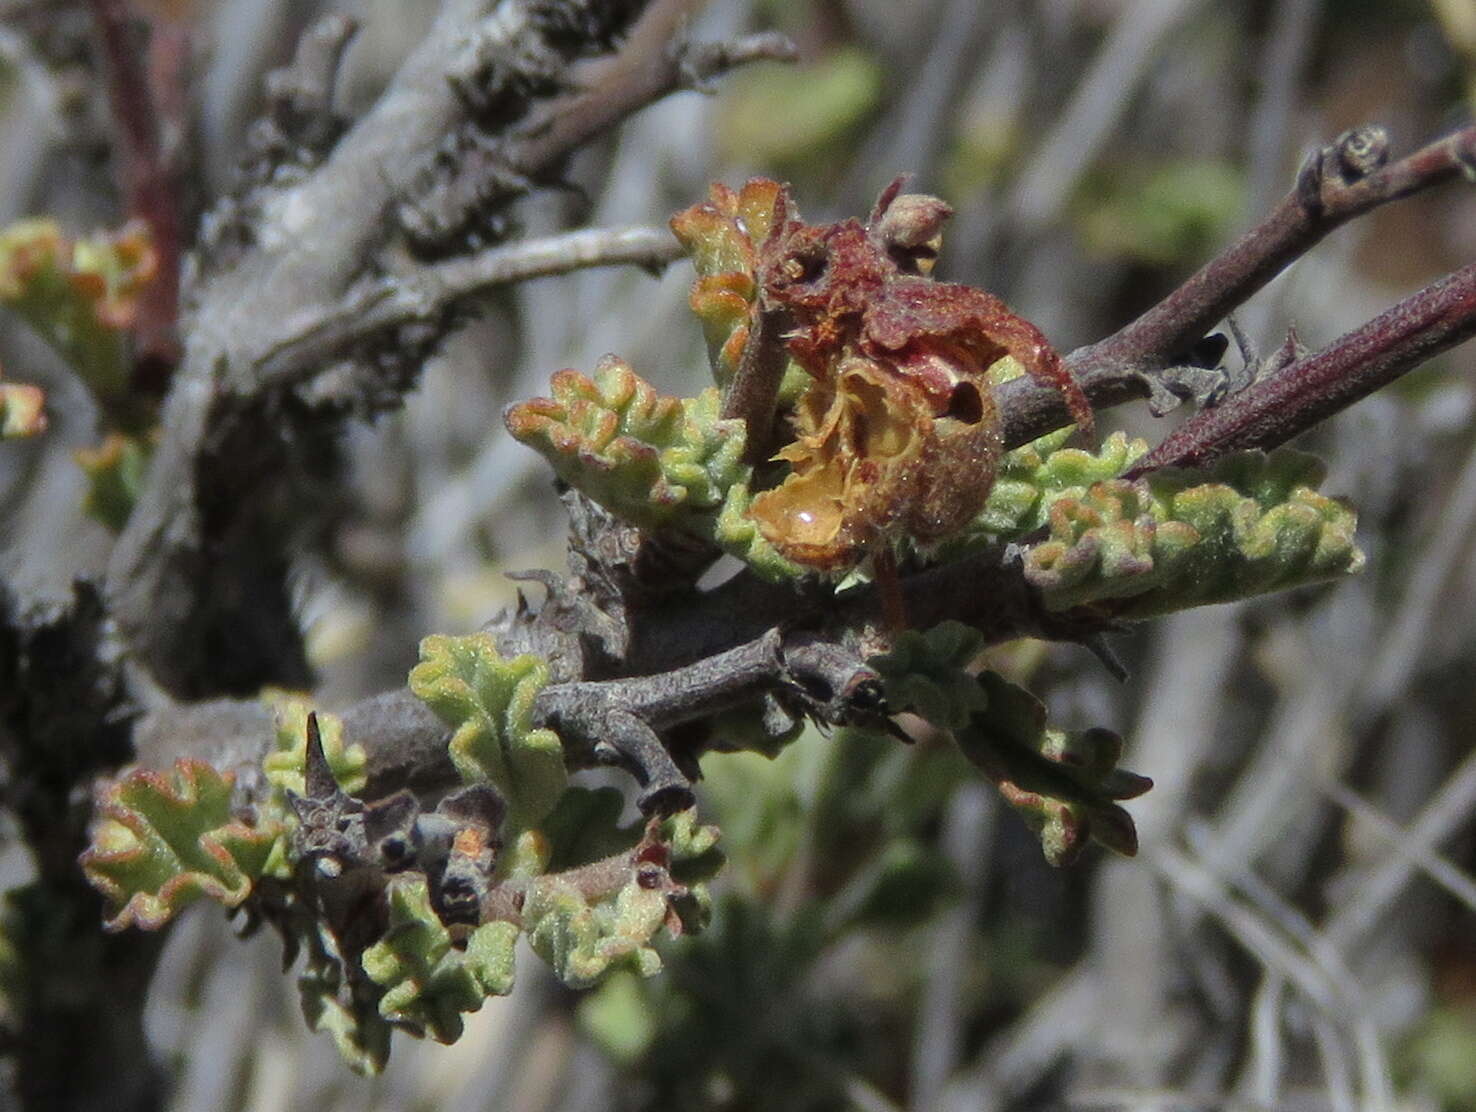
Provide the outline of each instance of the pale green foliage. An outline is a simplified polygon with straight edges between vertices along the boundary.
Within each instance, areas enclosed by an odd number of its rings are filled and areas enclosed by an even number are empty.
[[[124,332],[134,323],[137,295],[158,268],[155,254],[141,225],[131,225],[115,236],[101,236],[69,242],[53,220],[24,220],[0,231],[0,303],[16,311],[68,361],[100,399],[118,400],[128,389],[128,363]]]
[[[1040,836],[1047,859],[1057,866],[1073,860],[1091,837],[1117,852],[1132,854],[1137,848],[1131,817],[1115,802],[1147,791],[1147,780],[1116,768],[1123,744],[1118,736],[1102,728],[1070,733],[1048,727],[1044,706],[1029,693],[987,670],[976,675],[969,669],[984,648],[982,635],[959,622],[945,622],[925,632],[906,631],[895,638],[893,651],[869,661],[883,675],[889,708],[914,711],[938,728],[951,731],[967,757],[986,774]],[[905,857],[906,845],[894,849]]]
[[[1005,454],[986,503],[970,530],[1008,538],[1027,533],[1045,523],[1051,505],[1057,498],[1078,496],[1095,483],[1112,479],[1123,473],[1149,448],[1145,440],[1127,438],[1121,431],[1110,434],[1095,452],[1064,445],[1074,430],[1068,427]]]
[[[1315,491],[1323,472],[1315,458],[1288,449],[1231,456],[1207,471],[1164,469],[1134,481],[1118,479],[1147,451],[1147,443],[1113,432],[1095,452],[1064,446],[1072,431],[1065,428],[1006,454],[983,511],[963,534],[938,546],[935,556],[945,559],[1046,528],[1049,536],[1031,545],[1024,554],[1025,573],[1053,610],[1107,602],[1114,617],[1136,618],[1293,587],[1358,571],[1363,559],[1355,543],[1356,515],[1343,503]]]
[[[262,764],[268,779],[279,791],[290,790],[300,796],[306,794],[305,775],[307,740],[307,717],[314,709],[309,701],[282,691],[268,689],[261,698],[274,712],[276,729],[275,750],[266,756]],[[335,779],[343,790],[351,794],[361,791],[366,783],[366,755],[361,745],[344,745],[342,720],[336,715],[318,712],[318,721],[323,750]]]
[[[268,820],[254,827],[231,817],[232,777],[199,760],[180,759],[169,774],[139,769],[109,784],[99,793],[90,846],[80,859],[87,879],[107,897],[117,912],[105,925],[113,931],[133,925],[152,930],[162,925],[181,909],[203,896],[236,908],[251,891],[253,881],[264,873],[283,832],[282,824]]]
[[[535,952],[548,962],[561,981],[574,989],[593,986],[612,968],[630,968],[644,976],[652,976],[662,968],[659,955],[648,944],[666,921],[668,904],[664,891],[643,888],[633,877],[612,900],[589,903],[577,889],[554,874],[534,880],[523,908],[525,931]]]
[[[1047,861],[1058,866],[1072,862],[1092,839],[1117,852],[1129,855],[1136,853],[1137,839],[1132,819],[1115,801],[1134,798],[1151,788],[1150,780],[1118,768],[1123,742],[1114,732],[1097,728],[1072,733],[1048,727],[1044,706],[1031,694],[987,670],[976,679],[989,707],[954,735],[963,751],[998,787],[1002,795],[1039,835]]]
[[[872,658],[869,662],[883,676],[888,706],[895,710],[911,710],[940,728],[957,729],[967,724],[974,714],[987,708],[987,699],[974,678],[963,669],[978,657],[984,647],[983,637],[975,630],[959,622],[949,620],[926,631],[905,631],[896,635],[890,653]]]
[[[361,964],[370,978],[386,990],[379,1003],[379,1013],[388,1020],[429,1031],[439,1042],[454,1042],[463,1031],[462,1013],[477,1011],[488,995],[507,995],[514,981],[514,948],[519,931],[514,924],[494,921],[484,924],[473,931],[464,950],[453,948],[451,935],[432,908],[426,879],[417,873],[392,877],[387,890],[389,920],[384,939],[364,952]]]
[[[661,969],[661,961],[650,943],[664,925],[675,933],[701,928],[710,914],[710,902],[703,882],[719,871],[725,859],[717,847],[719,832],[715,826],[698,824],[695,809],[668,816],[646,834],[647,844],[660,845],[672,881],[685,887],[685,894],[673,895],[663,888],[645,888],[638,882],[636,868],[619,858],[640,843],[640,827],[619,825],[622,797],[616,790],[571,788],[548,819],[549,867],[568,869],[602,856],[592,867],[598,871],[615,867],[622,882],[616,891],[592,898],[558,871],[531,879],[523,909],[523,923],[533,949],[552,966],[557,977],[572,987],[590,987],[613,969],[629,969],[648,977]]]
[[[533,827],[553,809],[567,782],[561,742],[552,730],[534,728],[531,720],[534,702],[548,680],[548,666],[542,659],[529,655],[507,659],[498,655],[493,637],[484,633],[457,637],[429,636],[420,643],[421,660],[409,674],[409,687],[454,731],[450,746],[451,757],[465,783],[490,782],[507,802],[509,830]]]
[[[279,692],[263,695],[277,715],[276,749],[263,759],[263,771],[274,788],[273,797],[258,803],[249,822],[232,814],[233,775],[194,759],[178,760],[169,774],[137,769],[100,787],[90,844],[80,859],[88,880],[118,909],[108,928],[117,929],[132,925],[155,930],[181,909],[204,895],[232,909],[243,903],[260,877],[287,877],[286,835],[296,820],[284,804],[285,790],[303,794],[308,702]],[[342,788],[359,791],[365,783],[363,747],[343,745],[341,721],[335,715],[318,715],[325,753]]]
[[[533,399],[510,408],[506,423],[514,436],[545,456],[562,479],[626,520],[649,529],[678,523],[694,511],[716,511],[731,484],[747,477],[748,470],[741,462],[744,438],[742,422],[718,419],[718,396],[715,388],[688,400],[660,394],[619,359],[606,356],[591,379],[570,370],[557,373],[551,381],[552,397]]]
[[[1061,496],[1050,502],[1050,538],[1030,548],[1025,557],[1025,573],[1053,610],[1106,601],[1115,616],[1136,618],[1293,587],[1357,571],[1364,560],[1355,543],[1356,516],[1346,505],[1314,491],[1322,471],[1315,459],[1288,449],[1267,456],[1254,452],[1231,457],[1208,472],[1165,470],[1132,482],[1117,480],[1095,484],[1078,496]]]
[[[741,421],[719,418],[720,394],[712,387],[690,399],[662,395],[620,360],[607,356],[591,379],[569,370],[557,373],[551,381],[552,397],[535,399],[510,407],[505,421],[514,436],[546,457],[562,479],[627,522],[649,529],[673,528],[713,542],[771,580],[794,578],[801,570],[777,554],[747,515],[750,468],[742,462],[744,433]]]
[[[77,450],[76,460],[90,481],[83,507],[85,513],[99,521],[114,533],[121,532],[142,489],[147,469],[153,453],[153,440],[148,437],[111,433],[97,448]]]
[[[306,941],[309,954],[298,980],[299,1000],[305,1019],[311,1031],[328,1033],[343,1060],[354,1072],[364,1075],[379,1074],[388,1059],[392,1026],[375,1008],[353,1007],[346,1001],[342,967],[325,939],[317,934],[316,928],[308,927],[316,933]]]
[[[664,817],[660,829],[660,839],[670,853],[673,871],[680,873],[682,865],[710,857],[714,852],[721,836],[717,826],[698,824],[696,809],[689,809]],[[711,871],[702,875],[709,876],[717,870],[715,865]]]

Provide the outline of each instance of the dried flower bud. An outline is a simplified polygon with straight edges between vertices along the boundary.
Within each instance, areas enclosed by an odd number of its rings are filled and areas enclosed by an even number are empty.
[[[943,226],[953,214],[953,208],[939,198],[924,194],[902,194],[893,200],[879,219],[870,228],[870,233],[904,273],[929,275],[941,248]]]
[[[1041,332],[984,291],[957,284],[933,282],[919,274],[951,210],[935,197],[900,193],[901,178],[883,192],[866,226],[853,219],[827,225],[787,224],[764,244],[758,278],[766,300],[787,310],[795,326],[786,338],[790,354],[815,380],[793,409],[794,440],[775,457],[790,462],[790,475],[779,487],[756,496],[749,513],[764,537],[788,560],[837,572],[854,566],[874,544],[903,534],[926,544],[956,532],[984,506],[1001,448],[998,417],[989,382],[989,366],[1009,355],[1029,373],[1062,391],[1082,427],[1091,428],[1091,413],[1085,397]]]

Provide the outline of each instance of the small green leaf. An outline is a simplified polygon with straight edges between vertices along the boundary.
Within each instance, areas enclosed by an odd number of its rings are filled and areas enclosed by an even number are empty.
[[[608,356],[591,380],[573,371],[558,372],[551,382],[552,397],[534,399],[508,408],[505,421],[512,434],[547,458],[561,478],[626,521],[645,529],[676,529],[708,542],[741,559],[768,581],[790,581],[806,574],[803,569],[780,556],[748,515],[751,468],[742,462],[744,435],[742,422],[720,418],[720,395],[712,387],[691,399],[660,395],[621,361]]]
[[[90,481],[83,507],[85,512],[115,533],[121,532],[142,490],[146,472],[154,450],[154,438],[112,432],[94,449],[78,449],[73,455]]]
[[[533,728],[532,717],[535,700],[549,679],[547,663],[529,654],[506,660],[497,653],[494,638],[484,633],[457,637],[433,635],[420,642],[421,662],[410,671],[409,686],[454,731],[450,746],[451,758],[465,783],[488,782],[498,789],[509,806],[508,829],[514,831],[536,826],[554,807],[567,785],[562,744],[553,730]]]
[[[897,636],[889,653],[871,658],[869,662],[883,677],[888,706],[894,711],[910,710],[942,729],[955,729],[966,725],[974,715],[987,707],[987,697],[975,678],[963,669],[983,651],[984,640],[981,634],[960,622],[947,621],[925,632],[905,631]]]
[[[392,1026],[369,1001],[360,1000],[344,983],[342,966],[334,955],[326,950],[320,940],[315,937],[307,940],[309,957],[297,981],[300,1005],[310,1030],[329,1034],[342,1058],[355,1073],[368,1076],[379,1075],[388,1059]]]
[[[472,935],[464,952],[453,948],[451,936],[431,906],[427,880],[420,874],[402,874],[391,879],[387,890],[389,922],[383,939],[365,951],[361,963],[369,978],[385,989],[378,1011],[387,1020],[425,1030],[442,1043],[454,1042],[463,1030],[462,1014],[479,1010],[485,997],[510,993],[513,984],[515,944],[519,930],[512,923],[492,922],[482,925]]]
[[[545,455],[561,478],[623,519],[644,528],[679,526],[699,536],[711,535],[710,517],[719,511],[730,486],[748,477],[749,470],[742,462],[744,435],[742,421],[719,419],[719,399],[715,389],[688,400],[660,394],[619,359],[607,355],[591,379],[571,370],[558,372],[551,381],[551,398],[537,398],[509,407],[505,419],[512,436]]]
[[[1034,696],[987,670],[977,678],[989,708],[953,734],[964,754],[992,780],[1005,799],[1039,835],[1047,861],[1057,866],[1071,863],[1092,839],[1116,852],[1131,856],[1137,852],[1137,836],[1131,817],[1116,801],[1138,797],[1152,786],[1150,780],[1117,768],[1123,744],[1116,734],[1100,728],[1070,733],[1048,727],[1044,706]]]
[[[1075,430],[1069,426],[1005,454],[983,510],[965,533],[971,542],[1013,539],[1038,528],[1047,522],[1051,505],[1059,498],[1080,497],[1093,484],[1118,477],[1149,449],[1145,440],[1127,438],[1121,431],[1110,434],[1095,452],[1063,446]]]
[[[183,907],[204,896],[234,909],[250,894],[254,880],[263,874],[284,827],[271,820],[255,827],[234,819],[231,813],[232,774],[221,774],[206,762],[181,758],[169,774],[138,769],[104,786],[99,794],[90,845],[79,861],[88,880],[111,901],[117,912],[105,925],[110,931],[132,926],[157,930]]]
[[[310,701],[280,690],[268,689],[261,698],[274,712],[276,723],[276,749],[263,760],[263,768],[269,781],[279,790],[290,790],[298,795],[305,795],[305,768],[307,741],[307,717],[314,709]],[[340,787],[350,795],[361,793],[367,782],[366,755],[362,745],[344,745],[342,720],[336,715],[318,711],[317,715],[324,753]]]
[[[576,888],[554,875],[536,878],[531,886],[523,909],[524,926],[530,945],[551,967],[562,982],[572,988],[587,988],[599,982],[611,970],[625,968],[649,977],[661,970],[661,960],[649,943],[668,918],[668,896],[660,889],[644,889],[633,876],[612,900],[589,903]]]
[[[666,845],[670,856],[669,868],[672,878],[685,886],[713,878],[725,863],[726,857],[718,845],[722,833],[716,825],[699,825],[695,807],[664,818],[660,827],[659,840]]]
[[[770,179],[751,179],[737,192],[718,182],[711,185],[708,199],[676,214],[670,222],[671,229],[690,255],[697,277],[691,289],[690,306],[702,324],[715,381],[724,389],[736,372],[757,314],[757,271],[760,248],[773,229],[780,204],[792,219],[796,214],[784,187]]]
[[[1271,454],[1247,453],[1228,458],[1208,471],[1166,469],[1132,482],[1117,480],[1096,483],[1080,494],[1059,496],[1050,502],[1049,537],[1026,551],[1025,576],[1042,591],[1047,607],[1058,610],[1088,604],[1106,604],[1113,617],[1136,618],[1290,588],[1358,571],[1364,559],[1355,542],[1356,515],[1344,504],[1320,494],[1311,487],[1322,477],[1319,463],[1300,453],[1284,449]]]

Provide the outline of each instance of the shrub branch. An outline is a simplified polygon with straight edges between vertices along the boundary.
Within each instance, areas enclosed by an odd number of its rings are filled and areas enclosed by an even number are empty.
[[[1372,126],[1352,130],[1306,159],[1294,187],[1264,219],[1148,311],[1106,339],[1071,352],[1066,361],[1097,408],[1149,397],[1147,376],[1180,361],[1211,328],[1339,226],[1375,208],[1476,172],[1476,126],[1464,128],[1395,162],[1385,163],[1388,142],[1382,128]],[[999,390],[1007,446],[1016,447],[1071,422],[1058,394],[1022,379]]]

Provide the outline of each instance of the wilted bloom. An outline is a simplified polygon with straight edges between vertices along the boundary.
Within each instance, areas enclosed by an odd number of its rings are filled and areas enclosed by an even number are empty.
[[[1007,355],[1064,394],[1079,425],[1090,430],[1093,419],[1086,398],[1040,331],[984,290],[925,278],[949,209],[932,197],[899,194],[900,180],[883,194],[867,224],[853,219],[816,227],[798,222],[783,190],[776,194],[767,238],[758,246],[757,296],[791,314],[788,352],[815,379],[793,411],[794,441],[777,453],[792,469],[783,483],[755,498],[750,512],[766,538],[789,559],[818,568],[838,571],[855,565],[873,542],[903,535],[923,543],[939,540],[965,525],[985,504],[1001,449],[1000,422],[988,376],[990,366]]]

